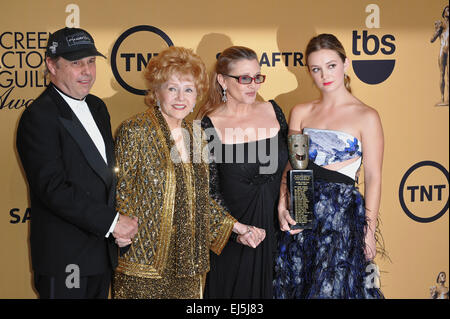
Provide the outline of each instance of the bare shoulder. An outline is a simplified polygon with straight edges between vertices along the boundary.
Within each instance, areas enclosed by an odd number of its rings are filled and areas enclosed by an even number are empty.
[[[309,118],[314,105],[317,101],[314,101],[306,103],[298,104],[293,107],[290,112],[289,119],[289,131],[292,133],[301,132],[302,130],[303,125],[302,123]]]
[[[316,101],[312,101],[295,105],[292,109],[291,112],[306,112],[310,110],[314,105],[318,103],[318,100],[314,100]]]
[[[302,118],[309,114],[313,108],[314,104],[318,103],[316,102],[318,101],[313,101],[305,103],[295,105],[291,110],[290,113],[290,117],[291,119],[295,119],[299,117]]]
[[[352,113],[356,116],[358,121],[364,126],[367,124],[373,123],[380,122],[380,117],[378,111],[374,108],[358,100],[353,104],[351,105]]]
[[[357,101],[359,102],[354,104],[350,107],[354,109],[350,112],[352,112],[355,125],[357,126],[361,137],[364,142],[368,139],[375,139],[381,141],[383,140],[383,130],[381,120],[378,111],[374,108],[363,103],[364,102]],[[369,143],[373,143],[373,141]]]

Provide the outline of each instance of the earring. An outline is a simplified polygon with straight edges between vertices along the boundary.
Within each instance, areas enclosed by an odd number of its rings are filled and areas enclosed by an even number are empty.
[[[226,88],[223,88],[222,95],[222,102],[225,102],[223,103],[227,102],[227,97]]]
[[[157,108],[160,109],[161,105],[160,106],[160,101],[158,100],[157,99],[156,104]]]
[[[192,113],[193,113],[195,108],[195,104],[196,105],[195,103],[191,111],[189,112]]]

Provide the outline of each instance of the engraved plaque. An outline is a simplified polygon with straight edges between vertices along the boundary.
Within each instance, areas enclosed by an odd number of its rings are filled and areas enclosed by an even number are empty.
[[[311,229],[314,216],[314,185],[313,170],[290,170],[288,173],[288,185],[290,192],[290,211],[292,218],[296,221],[296,225],[291,226],[291,229]]]

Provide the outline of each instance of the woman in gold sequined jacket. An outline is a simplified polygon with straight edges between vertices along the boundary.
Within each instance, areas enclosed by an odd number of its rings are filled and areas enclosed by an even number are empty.
[[[139,231],[133,239],[121,238],[116,241],[121,248],[121,254],[113,282],[113,298],[202,298],[205,275],[209,270],[209,249],[219,255],[233,231],[237,234],[237,241],[255,248],[265,237],[265,230],[239,223],[211,197],[209,185],[209,171],[207,146],[199,123],[191,123],[184,120],[206,93],[208,80],[203,61],[191,50],[179,47],[170,47],[149,61],[145,74],[148,90],[145,101],[149,108],[146,112],[138,114],[122,123],[117,132],[116,140],[117,176],[117,210],[122,214],[139,218]]]

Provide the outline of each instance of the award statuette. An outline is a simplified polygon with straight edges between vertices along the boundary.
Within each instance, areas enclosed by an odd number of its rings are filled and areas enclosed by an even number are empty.
[[[309,136],[304,134],[295,134],[288,137],[289,156],[289,160],[293,169],[287,172],[287,182],[290,193],[290,205],[289,209],[291,217],[296,221],[296,225],[291,226],[291,229],[312,229],[314,202],[314,188],[313,171],[307,169],[309,160]]]

